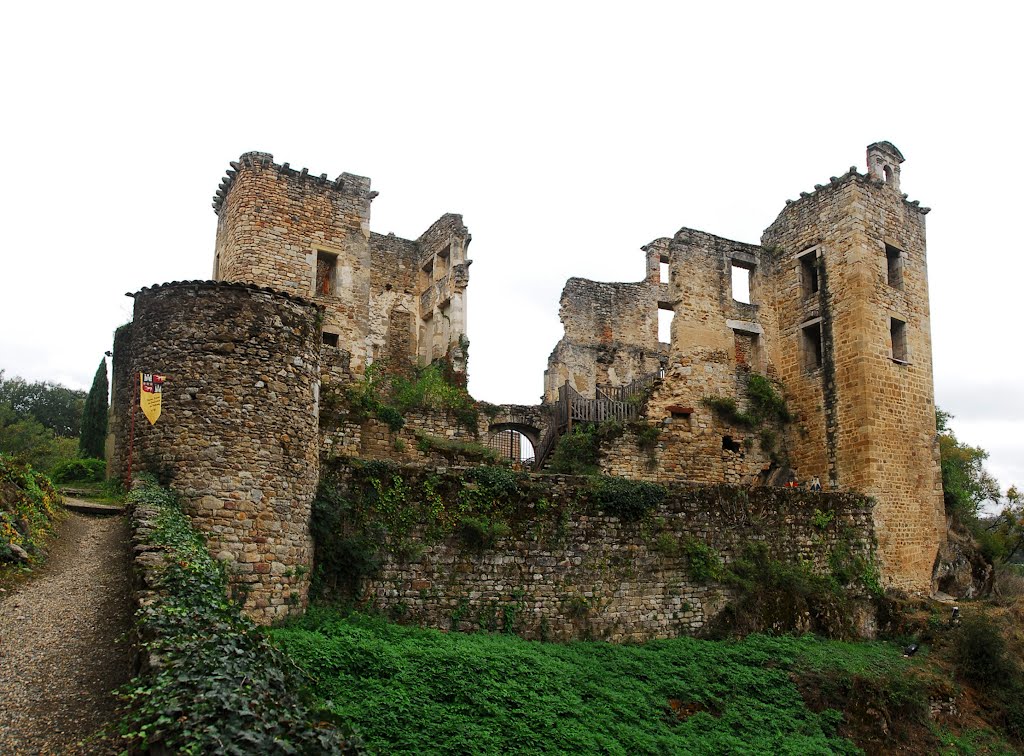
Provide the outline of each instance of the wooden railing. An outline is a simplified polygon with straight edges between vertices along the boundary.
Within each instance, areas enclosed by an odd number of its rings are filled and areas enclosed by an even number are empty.
[[[535,455],[535,469],[541,470],[561,436],[572,431],[573,423],[598,423],[611,420],[626,422],[639,419],[642,402],[637,399],[659,380],[664,377],[665,372],[663,367],[655,372],[644,376],[623,387],[596,388],[596,399],[588,399],[580,394],[567,382],[559,387],[556,400],[551,406],[550,428],[541,441]]]

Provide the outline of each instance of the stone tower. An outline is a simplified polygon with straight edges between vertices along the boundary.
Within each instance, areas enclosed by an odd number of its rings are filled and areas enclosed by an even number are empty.
[[[858,490],[878,499],[874,512],[884,575],[891,585],[927,592],[945,528],[934,407],[924,218],[928,211],[899,192],[902,155],[891,143],[881,141],[867,147],[868,175],[859,174],[855,169],[789,204],[761,237],[772,280],[767,305],[775,315],[777,332],[772,359],[790,394],[801,423],[799,443],[794,444],[793,464],[803,475],[818,474],[833,487]]]
[[[312,300],[323,307],[323,344],[346,353],[352,372],[358,376],[374,359],[387,359],[397,368],[451,355],[456,370],[465,371],[466,292],[470,261],[465,257],[471,237],[458,214],[444,214],[416,240],[370,232],[370,205],[377,192],[370,190],[370,179],[345,172],[333,179],[273,162],[272,154],[249,151],[233,162],[212,203],[218,219],[213,275],[214,280],[255,284]]]

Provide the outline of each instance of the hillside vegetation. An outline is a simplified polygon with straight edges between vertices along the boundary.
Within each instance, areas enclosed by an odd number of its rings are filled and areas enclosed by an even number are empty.
[[[37,472],[31,467],[0,452],[0,565],[31,561],[38,555],[44,534],[50,529],[60,513],[61,498],[47,477]]]
[[[951,752],[1014,752],[984,725],[956,736],[928,722],[929,699],[953,694],[926,651],[904,659],[901,645],[889,643],[849,643],[804,637],[752,635],[741,641],[712,641],[682,638],[631,645],[578,642],[563,644],[533,642],[506,635],[445,633],[390,624],[381,619],[320,608],[270,633],[273,639],[308,673],[316,700],[358,731],[367,746],[385,753],[754,753],[793,754],[886,752],[898,745],[903,752],[935,753],[945,744],[959,743]]]

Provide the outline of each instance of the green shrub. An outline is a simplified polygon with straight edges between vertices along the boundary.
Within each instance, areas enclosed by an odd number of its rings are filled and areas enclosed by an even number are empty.
[[[54,468],[51,474],[51,479],[58,483],[81,482],[104,482],[106,472],[106,462],[101,459],[84,458],[68,460],[58,463]]]
[[[579,475],[593,475],[599,471],[599,451],[600,441],[592,426],[578,426],[574,428],[572,433],[565,434],[558,441],[552,453],[550,464],[550,470],[556,473]]]
[[[730,397],[722,397],[712,396],[703,398],[701,403],[711,409],[723,420],[738,427],[751,428],[756,424],[756,420],[752,415],[740,411],[735,400]]]
[[[47,477],[35,471],[28,465],[0,453],[0,563],[14,559],[12,545],[19,546],[31,556],[38,554],[45,535],[53,526],[60,516],[61,497]]]
[[[303,677],[226,596],[226,579],[223,568],[209,555],[203,540],[180,510],[173,494],[150,483],[130,493],[129,502],[157,507],[156,528],[148,545],[166,551],[168,561],[159,573],[155,600],[139,611],[138,622],[147,650],[161,661],[119,690],[126,707],[118,729],[132,752],[167,751],[186,754],[224,753],[297,754],[338,754],[355,750],[344,742],[335,729],[313,724],[314,716],[303,699]]]
[[[592,479],[589,484],[589,492],[593,502],[599,510],[608,515],[615,516],[625,521],[636,521],[653,511],[664,499],[667,494],[665,487],[651,482],[630,480],[625,478],[600,476]]]
[[[1015,661],[1008,655],[1005,642],[998,626],[990,617],[982,612],[964,617],[954,639],[955,657],[958,674],[967,679],[984,686],[1001,686],[1008,680],[1017,676],[1019,670]]]
[[[693,538],[687,538],[681,544],[681,549],[686,556],[690,574],[696,580],[702,583],[721,580],[725,574],[722,562],[719,554],[706,544]]]
[[[464,515],[459,522],[459,532],[464,541],[473,548],[481,551],[494,548],[499,540],[508,536],[511,531],[507,524],[497,519],[487,517]]]

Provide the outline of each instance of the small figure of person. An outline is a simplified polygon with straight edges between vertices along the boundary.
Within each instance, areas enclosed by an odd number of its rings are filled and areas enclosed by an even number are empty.
[[[819,492],[822,491],[822,486],[819,477],[815,475],[812,478],[810,484],[810,490]]]

